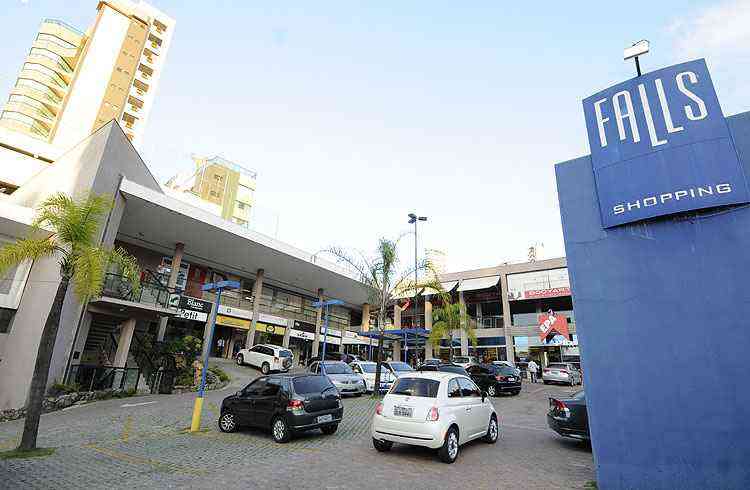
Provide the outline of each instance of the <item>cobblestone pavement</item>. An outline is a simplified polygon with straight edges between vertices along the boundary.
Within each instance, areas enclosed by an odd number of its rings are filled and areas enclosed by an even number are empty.
[[[502,438],[495,446],[476,441],[463,447],[458,461],[451,466],[438,462],[434,453],[425,449],[397,446],[389,453],[377,453],[371,446],[368,426],[376,403],[368,397],[345,399],[345,417],[336,435],[324,436],[318,431],[304,435],[288,444],[275,444],[269,434],[254,429],[227,435],[218,431],[216,421],[221,400],[259,374],[254,369],[222,363],[234,378],[228,388],[207,394],[202,420],[203,432],[187,433],[195,394],[148,396],[97,402],[43,415],[38,445],[57,448],[56,453],[48,458],[0,461],[0,488],[182,488],[186,487],[269,488],[447,488],[579,488],[594,478],[591,451],[587,445],[560,438],[546,427],[547,395],[569,393],[571,388],[526,384],[521,396],[496,398],[494,402],[501,416]],[[22,420],[0,424],[0,450],[14,448],[22,428]]]

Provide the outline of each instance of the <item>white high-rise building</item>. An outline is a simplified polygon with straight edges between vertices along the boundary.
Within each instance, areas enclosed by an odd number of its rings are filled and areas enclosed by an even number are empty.
[[[142,140],[147,119],[153,103],[175,26],[173,19],[143,1],[137,3],[126,0],[106,0],[98,2],[96,20],[85,33],[57,20],[43,19],[29,53],[20,70],[17,81],[0,115],[0,186],[11,192],[42,168],[111,120],[117,120],[137,148]]]

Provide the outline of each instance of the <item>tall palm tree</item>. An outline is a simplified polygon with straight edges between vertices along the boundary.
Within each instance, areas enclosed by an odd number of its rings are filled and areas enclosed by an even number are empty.
[[[398,250],[399,238],[395,240],[380,238],[375,254],[371,258],[360,253],[358,258],[339,248],[331,248],[326,251],[356,271],[358,278],[368,295],[370,304],[377,309],[376,326],[379,333],[378,340],[375,382],[374,386],[379,387],[382,361],[383,335],[386,325],[386,316],[388,310],[404,292],[425,288],[429,288],[440,291],[441,287],[434,269],[429,260],[424,260],[409,268],[399,269]],[[423,272],[427,279],[416,284],[413,278],[415,272]],[[377,387],[373,395],[377,396]]]
[[[61,193],[49,197],[39,205],[33,224],[34,230],[30,236],[0,249],[0,274],[25,261],[33,261],[47,257],[56,257],[59,261],[61,279],[41,335],[33,374],[26,403],[26,416],[19,451],[30,451],[35,449],[43,398],[48,379],[50,364],[57,335],[64,300],[71,280],[77,300],[83,303],[101,295],[106,272],[109,264],[116,264],[126,280],[130,281],[136,291],[139,287],[139,270],[136,259],[120,248],[113,250],[100,246],[100,231],[103,218],[111,208],[111,198],[106,196],[87,195],[77,200]]]
[[[428,341],[439,348],[441,339],[448,337],[450,342],[449,345],[449,357],[452,361],[453,355],[454,331],[465,332],[472,345],[476,346],[476,335],[474,321],[466,315],[462,307],[459,303],[452,303],[447,295],[443,295],[442,305],[433,311],[433,324]]]

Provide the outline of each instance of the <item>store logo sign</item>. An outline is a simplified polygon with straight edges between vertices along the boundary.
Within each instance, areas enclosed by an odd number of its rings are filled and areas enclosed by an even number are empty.
[[[649,218],[685,211],[746,202],[750,200],[746,180],[710,77],[705,61],[701,59],[661,69],[616,85],[585,99],[583,105],[602,220],[605,228]]]

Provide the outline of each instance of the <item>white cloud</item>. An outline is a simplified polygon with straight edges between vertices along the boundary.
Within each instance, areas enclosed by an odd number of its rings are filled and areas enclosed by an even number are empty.
[[[675,51],[688,57],[704,56],[708,53],[715,56],[735,55],[739,54],[746,55],[750,41],[750,0],[735,0],[695,12],[692,15],[675,20],[668,29],[673,36]]]

